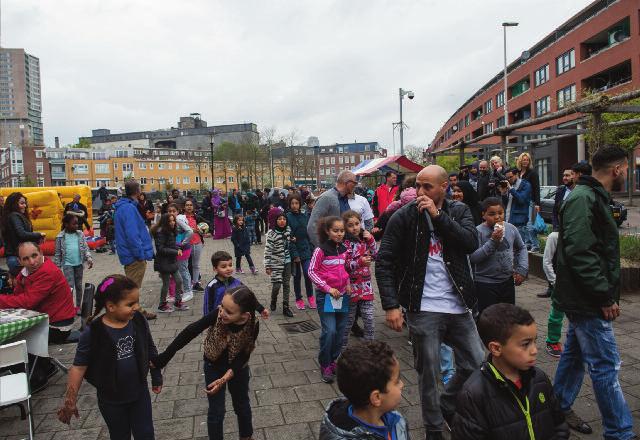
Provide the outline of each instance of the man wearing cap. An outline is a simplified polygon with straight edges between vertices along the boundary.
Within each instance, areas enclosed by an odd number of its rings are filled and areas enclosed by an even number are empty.
[[[86,206],[80,202],[81,195],[75,194],[73,198],[73,201],[68,203],[65,207],[65,214],[71,214],[78,217],[78,222],[85,226],[88,230],[91,229],[91,225],[88,222],[88,212]]]

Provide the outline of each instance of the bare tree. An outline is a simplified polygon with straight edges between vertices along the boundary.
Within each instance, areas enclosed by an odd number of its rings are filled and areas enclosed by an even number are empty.
[[[277,137],[277,130],[276,126],[268,126],[263,128],[260,134],[260,141],[264,144],[266,148],[267,159],[269,163],[270,175],[270,184],[271,186],[275,185],[274,168],[272,149],[273,145],[276,143]]]
[[[424,148],[413,145],[407,145],[404,149],[405,156],[410,160],[416,163],[420,164],[424,164]]]

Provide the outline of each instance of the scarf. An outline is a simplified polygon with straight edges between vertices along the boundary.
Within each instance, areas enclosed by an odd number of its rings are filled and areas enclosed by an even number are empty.
[[[203,350],[205,355],[211,362],[215,362],[225,350],[228,350],[228,362],[231,363],[236,356],[244,351],[249,354],[255,349],[255,334],[257,323],[254,315],[252,316],[239,332],[234,332],[230,331],[229,326],[225,324],[218,318],[215,324],[209,328],[203,344]]]

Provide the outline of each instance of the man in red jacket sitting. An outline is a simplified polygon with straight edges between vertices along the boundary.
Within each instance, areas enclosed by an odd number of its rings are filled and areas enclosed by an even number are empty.
[[[48,314],[50,326],[49,337],[50,342],[61,343],[67,339],[74,321],[75,311],[71,290],[62,272],[49,258],[45,258],[37,244],[30,242],[20,243],[18,250],[20,263],[23,267],[15,279],[13,294],[9,295],[0,295],[0,308],[23,308]]]

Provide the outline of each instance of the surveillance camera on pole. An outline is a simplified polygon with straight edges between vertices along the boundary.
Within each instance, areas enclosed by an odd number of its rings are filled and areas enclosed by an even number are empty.
[[[405,95],[411,100],[414,99],[415,95],[413,91],[407,91],[400,88],[399,90],[400,112],[400,151],[401,155],[404,155],[403,138],[403,128],[402,107],[402,102]]]

